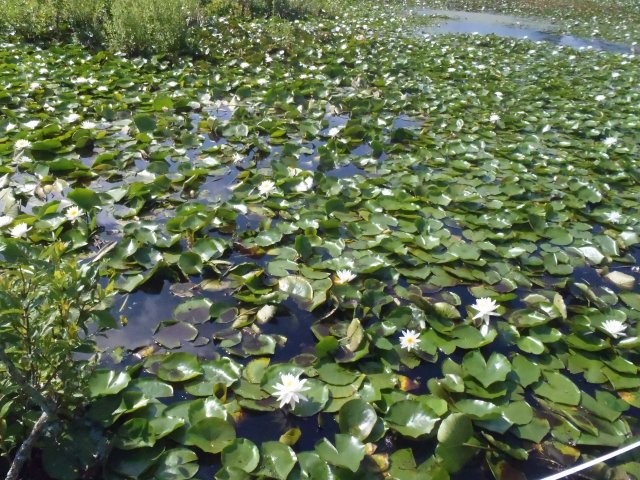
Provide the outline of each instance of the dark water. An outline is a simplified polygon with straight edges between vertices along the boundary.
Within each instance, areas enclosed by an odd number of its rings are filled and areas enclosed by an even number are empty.
[[[427,9],[418,9],[413,12],[419,15],[437,17],[437,23],[433,26],[419,28],[419,33],[426,34],[476,34],[483,35],[494,34],[498,36],[549,42],[557,45],[580,49],[592,49],[615,53],[634,53],[633,47],[615,43],[595,38],[582,38],[554,32],[555,28],[551,23],[507,15],[485,13]]]

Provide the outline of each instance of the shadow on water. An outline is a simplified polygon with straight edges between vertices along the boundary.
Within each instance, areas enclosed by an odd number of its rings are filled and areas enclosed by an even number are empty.
[[[428,9],[418,9],[413,12],[418,15],[437,17],[437,22],[434,26],[422,27],[417,32],[421,34],[476,34],[485,35],[494,34],[498,36],[549,42],[557,45],[580,49],[584,48],[604,51],[612,53],[634,53],[634,47],[628,46],[594,38],[582,38],[554,32],[555,28],[551,23],[543,21],[499,14]]]

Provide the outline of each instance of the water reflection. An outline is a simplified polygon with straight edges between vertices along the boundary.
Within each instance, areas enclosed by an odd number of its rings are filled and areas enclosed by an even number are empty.
[[[494,34],[498,36],[548,42],[559,45],[579,49],[585,48],[617,53],[633,53],[633,47],[615,43],[595,38],[580,38],[572,35],[555,33],[555,27],[549,22],[500,14],[430,9],[419,9],[412,12],[418,15],[438,17],[437,25],[419,28],[419,34],[469,34],[476,33],[482,35]]]

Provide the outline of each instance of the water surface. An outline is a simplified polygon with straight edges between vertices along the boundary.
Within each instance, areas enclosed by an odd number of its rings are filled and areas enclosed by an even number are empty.
[[[549,42],[557,45],[580,49],[592,49],[615,53],[634,53],[633,47],[615,43],[595,38],[582,38],[557,32],[556,27],[548,21],[493,13],[430,9],[425,8],[413,10],[414,14],[418,15],[436,17],[437,21],[433,26],[421,27],[418,33],[425,34],[474,34],[487,35],[492,34],[504,37],[524,39]]]

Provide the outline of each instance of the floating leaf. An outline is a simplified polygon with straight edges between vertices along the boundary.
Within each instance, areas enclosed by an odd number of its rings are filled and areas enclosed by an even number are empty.
[[[321,439],[315,446],[316,453],[324,460],[330,464],[343,467],[356,473],[365,454],[365,446],[356,438],[350,435],[344,434],[335,434],[335,446],[325,438]]]
[[[98,370],[90,377],[88,385],[89,391],[92,397],[96,397],[115,394],[125,389],[131,380],[131,378],[127,372],[119,372],[108,370]]]
[[[173,382],[180,382],[189,380],[202,374],[202,369],[196,356],[192,354],[184,352],[178,352],[167,355],[160,363],[157,374],[160,379]]]
[[[543,374],[545,381],[532,388],[535,393],[552,401],[567,405],[578,405],[581,397],[579,388],[570,380],[565,376],[557,372],[544,372]]]
[[[340,410],[338,417],[338,421],[341,432],[349,434],[358,439],[364,441],[369,435],[375,426],[378,419],[376,412],[369,404],[359,399],[354,399],[344,404]]]
[[[428,434],[431,432],[439,420],[439,417],[427,406],[424,403],[413,400],[403,400],[392,405],[385,418],[391,428],[397,431],[401,434],[413,438],[418,438]]]
[[[260,460],[260,455],[258,449],[254,443],[247,439],[241,438],[236,440],[231,444],[226,446],[222,452],[222,462],[223,466],[228,467],[237,468],[248,473],[256,469]]]
[[[219,453],[234,441],[236,437],[235,430],[228,422],[219,418],[209,417],[201,420],[188,428],[185,434],[184,441],[184,445],[193,445],[208,453]]]

